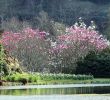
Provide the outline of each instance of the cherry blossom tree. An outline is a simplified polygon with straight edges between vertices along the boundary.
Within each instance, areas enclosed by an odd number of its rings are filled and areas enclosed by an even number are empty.
[[[66,29],[64,33],[56,36],[54,42],[51,38],[47,32],[36,29],[27,28],[18,33],[8,32],[4,32],[2,39],[2,41],[5,47],[10,53],[12,55],[17,58],[22,62],[24,66],[26,66],[28,70],[35,71],[41,71],[42,68],[49,68],[50,72],[56,72],[59,73],[59,72],[66,73],[74,73],[75,70],[77,65],[76,64],[77,60],[81,57],[85,57],[88,53],[90,51],[94,51],[96,52],[101,51],[109,46],[109,41],[97,31],[96,32],[96,27],[93,21],[91,21],[91,25],[87,27],[85,23],[83,22],[81,18],[80,17],[79,21],[72,26]]]
[[[45,67],[47,66],[48,58],[48,52],[47,52],[49,47],[49,43],[46,39],[47,33],[43,31],[39,31],[38,29],[34,30],[30,28],[27,28],[22,31],[23,32],[18,33],[8,32],[4,32],[3,36],[2,37],[2,41],[6,49],[7,50],[8,50],[11,55],[18,59],[22,62],[23,66],[26,66],[29,71],[36,71],[40,70],[41,65],[42,66]]]
[[[102,50],[108,47],[109,45],[109,41],[100,34],[99,33],[99,32],[95,30],[96,27],[93,21],[91,21],[91,24],[88,28],[86,25],[82,20],[80,17],[79,22],[76,23],[72,26],[66,29],[66,34],[58,36],[57,42],[56,45],[54,45],[52,50],[51,51],[55,57],[54,56],[53,60],[56,64],[57,62],[57,66],[60,67],[60,72],[69,73],[74,73],[74,72],[76,68],[76,61],[81,57],[85,57],[88,53],[90,51],[95,51],[97,52]]]

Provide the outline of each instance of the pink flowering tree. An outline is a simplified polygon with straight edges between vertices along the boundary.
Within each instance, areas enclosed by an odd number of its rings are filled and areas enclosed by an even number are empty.
[[[94,29],[96,28],[93,21],[89,27],[88,28],[82,20],[81,18],[78,22],[73,25],[65,30],[64,34],[58,35],[55,37],[54,41],[53,41],[51,36],[47,33],[43,31],[39,31],[38,29],[34,30],[30,28],[23,29],[22,31],[18,33],[8,32],[4,32],[3,36],[2,37],[2,41],[6,49],[7,50],[8,50],[10,54],[19,60],[24,65],[22,66],[26,66],[29,71],[39,71],[47,67],[47,70],[49,67],[50,72],[55,72],[60,73],[58,72],[69,73],[74,73],[74,72],[76,68],[76,64],[77,60],[81,57],[85,57],[88,53],[90,51],[95,51],[97,52],[102,50],[108,47],[109,45],[109,41],[100,34],[99,33],[99,32]]]
[[[38,29],[34,30],[30,28],[27,28],[25,29],[19,33],[8,32],[4,32],[4,33],[2,37],[2,41],[6,49],[7,50],[8,50],[10,54],[21,61],[22,65],[27,67],[27,70],[32,71],[36,71],[40,70],[40,67],[44,67],[45,64],[45,68],[47,66],[48,58],[49,41],[46,39],[47,35],[47,33],[43,31],[39,31]]]
[[[95,26],[93,21],[91,21],[91,25],[88,27],[86,26],[84,22],[80,19],[78,23],[74,23],[76,24],[66,29],[66,34],[58,36],[58,38],[56,44],[57,45],[54,45],[52,50],[51,51],[55,57],[54,56],[52,60],[55,61],[57,67],[58,65],[60,72],[69,73],[74,73],[74,72],[76,68],[76,61],[81,57],[85,57],[88,53],[90,51],[95,51],[97,52],[102,50],[108,47],[109,45],[109,41],[102,36],[99,32],[95,30],[96,26]]]

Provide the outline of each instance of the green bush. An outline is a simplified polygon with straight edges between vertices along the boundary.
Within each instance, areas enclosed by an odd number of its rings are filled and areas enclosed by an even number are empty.
[[[37,82],[38,79],[36,75],[29,75],[28,82]]]
[[[4,50],[2,44],[0,44],[0,74],[2,71],[2,76],[3,74],[6,75],[8,74],[8,70],[6,65],[5,56]]]
[[[29,79],[20,77],[18,81],[19,82],[23,84],[21,85],[26,85],[28,82],[28,80]]]
[[[110,77],[110,49],[105,49],[105,50],[98,52],[89,52],[85,57],[85,58],[78,60],[77,63],[76,74],[91,74],[95,77]]]

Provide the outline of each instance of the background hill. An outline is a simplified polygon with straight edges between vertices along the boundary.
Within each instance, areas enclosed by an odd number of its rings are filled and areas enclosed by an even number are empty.
[[[50,18],[55,21],[64,23],[68,25],[72,25],[79,17],[83,17],[86,22],[88,23],[92,20],[94,20],[97,24],[99,30],[103,33],[104,33],[103,29],[105,30],[107,27],[109,23],[110,14],[110,0],[0,0],[0,13],[1,19],[5,20],[9,19],[13,17],[15,17],[22,21],[23,20],[34,22],[32,21],[36,18],[35,17],[39,15],[39,12],[43,11],[47,12]]]

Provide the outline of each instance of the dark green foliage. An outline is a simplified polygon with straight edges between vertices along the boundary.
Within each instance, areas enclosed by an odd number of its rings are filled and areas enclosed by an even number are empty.
[[[110,49],[107,49],[100,52],[89,52],[84,59],[80,59],[77,63],[77,67],[76,72],[78,74],[91,74],[95,76],[93,77],[110,77]]]
[[[21,85],[26,85],[28,81],[26,78],[21,78],[20,77],[19,82],[23,84]]]
[[[0,80],[0,86],[3,86],[3,81]]]

